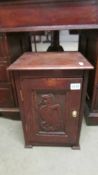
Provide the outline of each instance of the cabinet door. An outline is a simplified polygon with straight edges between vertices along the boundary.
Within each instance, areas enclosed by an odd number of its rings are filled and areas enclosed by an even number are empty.
[[[0,61],[6,61],[7,60],[8,52],[7,42],[7,38],[5,34],[0,34]]]
[[[14,101],[11,89],[11,85],[9,84],[0,84],[0,108],[1,108],[5,107],[3,108],[13,107],[14,105]]]
[[[8,63],[0,63],[0,82],[7,82],[8,78],[7,75],[7,71],[6,70],[8,65],[6,64]]]
[[[38,144],[50,144],[54,145],[61,144],[59,145],[70,144],[68,143],[73,144],[76,142],[78,131],[79,118],[80,104],[81,99],[82,83],[82,79],[80,78],[48,78],[42,78],[40,79],[23,79],[21,82],[21,86],[23,95],[23,99],[24,120],[25,136],[29,143]]]

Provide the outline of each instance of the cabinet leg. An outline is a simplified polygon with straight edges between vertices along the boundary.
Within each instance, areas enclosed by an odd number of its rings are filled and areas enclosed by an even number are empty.
[[[32,148],[34,146],[30,145],[25,145],[25,148]]]
[[[90,110],[88,103],[87,105],[86,103],[84,112],[86,123],[88,126],[92,126],[93,124],[93,126],[98,125],[98,112],[95,112],[94,110],[94,112]]]
[[[72,150],[80,150],[80,145],[74,145],[70,148],[72,148]]]

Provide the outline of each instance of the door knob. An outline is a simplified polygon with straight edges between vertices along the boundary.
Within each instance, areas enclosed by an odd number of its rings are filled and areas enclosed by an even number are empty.
[[[72,117],[75,118],[77,117],[78,113],[76,110],[73,110],[72,113]]]

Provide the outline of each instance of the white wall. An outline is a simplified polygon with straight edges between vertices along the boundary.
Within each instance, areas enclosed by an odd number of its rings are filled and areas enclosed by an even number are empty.
[[[78,46],[79,36],[75,34],[73,36],[72,34],[70,35],[68,30],[63,30],[61,31],[60,32],[60,45],[62,45],[65,52],[66,51],[77,51],[78,50]],[[50,43],[44,43],[45,37],[46,36],[41,36],[41,42],[36,44],[37,50],[38,51],[46,51],[47,49],[50,45]],[[35,49],[33,41],[33,36],[32,38],[32,51],[35,51]],[[38,37],[37,38],[38,40]]]

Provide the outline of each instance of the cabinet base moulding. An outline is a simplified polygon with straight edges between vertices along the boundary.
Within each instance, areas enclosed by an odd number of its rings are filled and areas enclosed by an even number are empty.
[[[85,110],[85,116],[86,124],[91,126],[92,125],[98,125],[98,112],[93,111],[95,112],[90,112],[90,107],[89,109],[88,105],[86,105]]]

